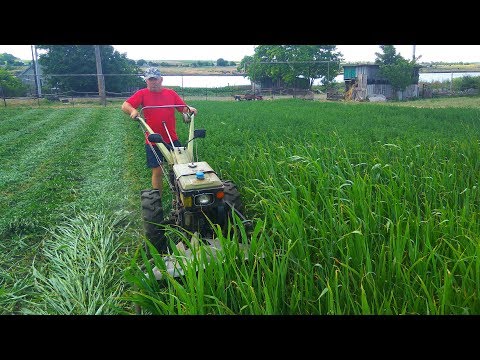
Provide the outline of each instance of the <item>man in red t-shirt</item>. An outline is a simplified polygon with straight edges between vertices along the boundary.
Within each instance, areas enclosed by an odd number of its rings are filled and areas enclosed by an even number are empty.
[[[182,146],[178,139],[176,129],[175,108],[178,112],[185,113],[192,113],[197,114],[197,110],[193,107],[187,106],[177,93],[173,90],[162,86],[163,79],[159,70],[155,68],[149,68],[144,75],[147,87],[136,92],[122,104],[122,111],[129,115],[132,119],[136,119],[140,112],[136,108],[148,106],[175,105],[181,105],[177,107],[157,108],[145,109],[143,113],[146,122],[154,132],[160,134],[164,142],[169,144],[170,140],[164,127],[163,122],[165,122],[172,141],[174,146]],[[153,189],[158,189],[161,196],[162,192],[162,168],[158,162],[157,157],[164,162],[164,158],[159,149],[148,141],[147,134],[145,137],[145,145],[147,160],[147,166],[152,169],[152,185]]]

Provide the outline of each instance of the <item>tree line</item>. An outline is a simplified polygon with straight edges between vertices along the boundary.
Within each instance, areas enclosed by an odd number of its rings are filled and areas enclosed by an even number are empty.
[[[343,56],[337,49],[335,45],[260,45],[255,48],[253,56],[245,56],[241,61],[237,69],[255,82],[259,82],[268,80],[274,83],[281,83],[291,87],[300,80],[307,82],[307,88],[311,89],[314,79],[321,79],[322,84],[327,85],[331,83],[341,70],[339,65],[343,60]],[[56,88],[62,91],[93,92],[98,91],[98,85],[94,45],[37,45],[38,49],[46,50],[39,57],[38,62],[42,69],[43,86],[48,89]],[[146,86],[141,76],[141,65],[145,61],[135,61],[127,58],[125,54],[121,54],[110,45],[100,45],[100,51],[102,66],[105,82],[105,91],[110,92],[127,92]],[[415,60],[409,61],[400,56],[392,45],[380,45],[381,53],[376,53],[377,58],[375,62],[379,64],[381,73],[392,85],[396,90],[404,90],[406,86],[412,83],[413,69],[415,65]],[[26,87],[17,79],[11,76],[5,68],[0,68],[0,89],[3,96],[19,96],[26,91]],[[227,61],[221,58],[216,61],[218,66],[232,65]],[[5,61],[13,62],[10,57],[4,55]]]

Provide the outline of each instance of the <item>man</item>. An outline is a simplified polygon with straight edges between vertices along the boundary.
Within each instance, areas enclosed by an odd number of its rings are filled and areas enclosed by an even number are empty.
[[[150,68],[145,71],[144,77],[146,84],[146,88],[141,89],[136,92],[122,104],[122,111],[129,115],[132,119],[136,119],[140,112],[136,108],[148,106],[177,105],[182,105],[178,107],[158,108],[145,109],[143,113],[146,122],[154,132],[160,134],[164,142],[169,144],[170,140],[163,124],[165,122],[172,141],[174,146],[182,146],[178,138],[176,131],[175,109],[179,112],[186,114],[192,113],[197,114],[197,110],[193,107],[188,106],[174,90],[162,86],[163,79],[159,70],[155,68]],[[157,156],[162,162],[164,158],[160,151],[154,144],[149,142],[146,134],[145,139],[145,145],[147,162],[147,166],[152,169],[152,189],[158,189],[161,197],[162,192],[163,176],[162,168],[157,160]]]

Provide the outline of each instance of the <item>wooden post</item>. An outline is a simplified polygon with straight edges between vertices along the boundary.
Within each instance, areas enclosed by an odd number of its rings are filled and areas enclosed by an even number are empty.
[[[102,72],[102,68],[100,50],[99,45],[94,45],[95,51],[96,63],[97,73],[98,87],[99,95],[101,99],[101,104],[105,105],[106,107],[106,99],[105,90],[104,77]]]
[[[38,97],[42,97],[41,82],[39,69],[38,62],[38,58],[37,49],[35,45],[33,45],[35,56],[35,61],[34,63],[37,88],[37,91]]]
[[[3,87],[0,83],[0,88],[2,95],[2,96],[4,103],[4,107],[6,107],[6,101],[4,93]]]
[[[34,52],[33,45],[31,45],[32,59],[32,64],[34,75],[34,80],[35,84],[36,94],[37,100],[40,95],[39,92],[39,86],[37,76],[37,68],[36,61],[34,56]]]
[[[450,87],[450,94],[452,94],[453,88],[453,72],[451,72],[451,76]]]
[[[183,75],[181,76],[182,96],[183,100],[185,101],[184,85],[183,84]]]

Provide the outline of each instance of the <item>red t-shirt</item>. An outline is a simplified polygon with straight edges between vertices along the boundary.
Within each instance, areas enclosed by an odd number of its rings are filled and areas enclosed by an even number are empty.
[[[182,106],[167,108],[157,108],[145,109],[142,116],[153,131],[161,135],[163,139],[166,143],[171,143],[163,124],[164,120],[165,122],[173,142],[178,139],[176,131],[175,109],[180,112],[186,104],[174,90],[168,88],[164,88],[159,92],[153,92],[146,88],[139,90],[126,100],[129,103],[135,108],[149,106],[174,105],[182,105]],[[145,144],[149,144],[147,137]]]

